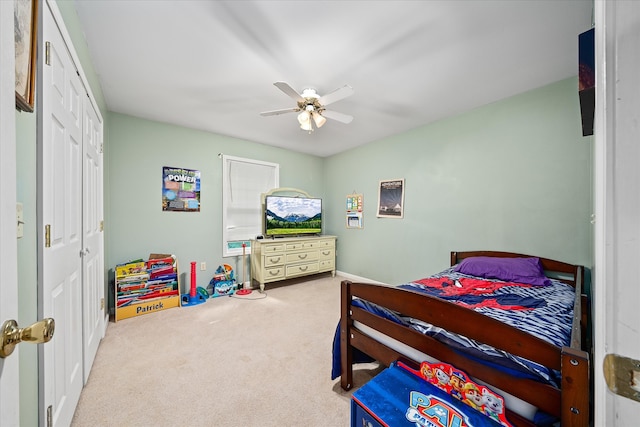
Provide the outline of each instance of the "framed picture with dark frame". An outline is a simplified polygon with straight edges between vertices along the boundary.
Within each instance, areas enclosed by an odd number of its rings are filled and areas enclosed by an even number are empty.
[[[404,190],[405,184],[404,179],[394,179],[392,180],[381,180],[379,184],[377,217],[394,218],[400,219],[403,218],[404,208]]]
[[[16,108],[23,111],[30,112],[34,112],[35,84],[36,72],[38,0],[15,0],[14,10],[15,56],[15,86]]]

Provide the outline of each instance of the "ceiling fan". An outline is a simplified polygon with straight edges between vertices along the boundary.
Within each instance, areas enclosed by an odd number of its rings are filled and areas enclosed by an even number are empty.
[[[297,102],[297,106],[293,108],[275,110],[259,113],[264,116],[278,115],[293,112],[301,112],[297,116],[301,129],[306,130],[310,133],[313,131],[313,122],[318,129],[323,126],[328,118],[347,124],[353,120],[352,116],[326,109],[325,107],[330,104],[345,98],[353,94],[354,90],[350,86],[346,85],[337,89],[330,93],[323,96],[318,95],[315,89],[311,88],[306,88],[300,94],[286,82],[276,82],[273,84]]]

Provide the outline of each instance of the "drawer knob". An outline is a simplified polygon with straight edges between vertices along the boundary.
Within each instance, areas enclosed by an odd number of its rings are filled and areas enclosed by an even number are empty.
[[[299,259],[304,259],[306,258],[308,254],[300,254],[298,255]]]

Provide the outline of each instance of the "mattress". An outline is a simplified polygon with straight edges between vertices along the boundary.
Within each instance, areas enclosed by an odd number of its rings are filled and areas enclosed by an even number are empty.
[[[549,286],[528,285],[480,278],[455,272],[453,267],[428,278],[404,284],[399,287],[429,294],[469,308],[530,334],[558,347],[570,345],[575,294],[572,286],[551,278]],[[511,375],[538,380],[559,387],[561,379],[559,372],[551,370],[541,365],[469,339],[415,319],[399,316],[403,322],[416,330],[433,337],[466,354],[507,371]]]

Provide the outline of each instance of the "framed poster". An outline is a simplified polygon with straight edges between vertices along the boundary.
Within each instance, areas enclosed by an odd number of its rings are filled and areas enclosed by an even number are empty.
[[[15,25],[14,30],[15,52],[15,89],[16,107],[20,110],[33,113],[34,107],[35,84],[36,68],[38,0],[15,0],[14,7],[14,19]]]
[[[377,217],[394,218],[403,218],[404,206],[404,179],[396,179],[392,180],[381,180],[379,184]]]
[[[162,207],[162,211],[200,212],[200,171],[181,168],[167,167],[163,167]]]

